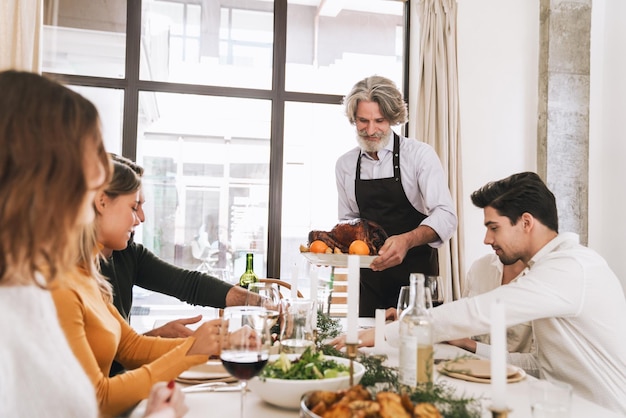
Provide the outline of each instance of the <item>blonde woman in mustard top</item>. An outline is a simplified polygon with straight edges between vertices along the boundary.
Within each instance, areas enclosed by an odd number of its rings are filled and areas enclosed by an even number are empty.
[[[219,319],[202,324],[190,338],[165,339],[137,334],[126,322],[112,303],[111,286],[98,272],[94,255],[99,252],[93,225],[84,230],[81,248],[81,262],[82,274],[71,277],[63,288],[55,289],[53,295],[60,321],[72,349],[95,387],[101,413],[107,416],[116,416],[126,411],[148,396],[151,387],[155,382],[172,380],[190,367],[207,361],[210,355],[217,355],[219,351]],[[128,371],[110,378],[109,373],[113,359],[122,364]]]

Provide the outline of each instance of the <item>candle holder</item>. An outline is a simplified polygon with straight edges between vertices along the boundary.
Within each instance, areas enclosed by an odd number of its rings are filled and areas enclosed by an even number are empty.
[[[350,361],[349,366],[349,382],[351,388],[353,385],[354,365],[353,363],[356,358],[357,352],[358,342],[356,343],[346,343],[346,352],[348,357]]]
[[[503,409],[498,409],[491,407],[488,409],[490,410],[492,414],[492,418],[507,418],[510,411],[512,413],[512,409],[507,408]]]
[[[387,360],[388,360],[389,356],[386,354],[370,354],[369,353],[368,358],[372,358],[380,361],[381,363]]]

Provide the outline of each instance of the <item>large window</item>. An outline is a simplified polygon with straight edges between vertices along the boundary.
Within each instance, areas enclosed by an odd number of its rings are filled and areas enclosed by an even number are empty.
[[[44,71],[57,77],[94,101],[102,114],[107,148],[131,158],[145,168],[146,221],[136,238],[165,260],[189,268],[226,272],[234,281],[244,270],[245,252],[255,252],[256,270],[260,276],[289,278],[295,263],[306,277],[308,266],[297,251],[311,229],[329,229],[338,221],[334,169],[337,157],[356,145],[354,130],[343,114],[341,99],[358,79],[374,74],[385,75],[403,87],[404,18],[406,2],[389,0],[148,0],[128,2],[124,0],[63,1],[45,0]]]

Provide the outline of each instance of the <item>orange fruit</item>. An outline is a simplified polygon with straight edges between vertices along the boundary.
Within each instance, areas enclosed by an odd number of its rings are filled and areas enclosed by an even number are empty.
[[[328,248],[327,244],[320,240],[316,240],[311,243],[309,247],[309,251],[313,253],[325,253]]]
[[[364,241],[360,240],[355,240],[350,244],[349,249],[349,254],[358,255],[369,255],[370,251],[368,246]]]

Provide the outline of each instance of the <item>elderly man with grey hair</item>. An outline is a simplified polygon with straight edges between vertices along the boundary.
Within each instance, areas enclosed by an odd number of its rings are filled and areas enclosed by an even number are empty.
[[[336,178],[338,193],[338,220],[361,218],[379,223],[389,236],[369,269],[361,269],[360,300],[360,316],[374,316],[375,309],[395,307],[401,286],[408,285],[409,273],[423,273],[427,275],[439,275],[437,249],[452,237],[457,227],[457,219],[448,186],[448,181],[439,158],[432,147],[421,141],[400,136],[392,130],[392,126],[407,123],[407,109],[401,93],[390,79],[379,76],[371,76],[358,82],[344,99],[345,111],[350,123],[355,125],[358,146],[341,156],[336,163]]]

